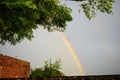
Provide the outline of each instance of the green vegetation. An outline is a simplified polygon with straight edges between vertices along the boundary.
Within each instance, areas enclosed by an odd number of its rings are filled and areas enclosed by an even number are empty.
[[[64,31],[66,28],[66,23],[70,21],[72,21],[72,17],[70,13],[73,11],[64,4],[60,4],[59,0],[0,0],[0,44],[5,45],[6,42],[8,42],[13,45],[14,45],[21,42],[22,40],[26,38],[29,40],[31,40],[33,37],[33,30],[37,29],[38,27],[38,25],[40,25],[45,29],[48,31],[53,31],[55,30],[60,31]],[[104,13],[108,13],[108,14],[112,13],[112,3],[114,3],[114,0],[74,0],[77,1],[82,4],[80,6],[83,10],[83,11],[88,19],[95,17],[96,13],[97,9],[98,10]]]
[[[90,19],[94,17],[95,17],[96,13],[96,11],[99,11],[105,13],[111,14],[112,12],[112,4],[116,1],[112,0],[76,0],[79,1],[84,2],[79,6],[81,6],[87,18]]]
[[[45,61],[45,65],[41,68],[39,68],[31,69],[31,73],[30,76],[31,78],[36,77],[42,77],[40,78],[45,77],[51,77],[60,76],[64,76],[64,75],[60,70],[61,68],[60,61],[61,63],[60,59],[58,59],[53,63],[52,64],[51,60],[47,61]]]

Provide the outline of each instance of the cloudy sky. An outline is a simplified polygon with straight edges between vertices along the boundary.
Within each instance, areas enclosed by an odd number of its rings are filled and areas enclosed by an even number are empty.
[[[65,2],[68,6],[72,8],[72,11],[73,21],[68,23],[66,31],[64,32],[64,36],[68,39],[75,51],[84,70],[87,76],[88,75],[96,75],[115,74],[120,74],[120,10],[119,8],[120,4],[120,0],[116,0],[116,2],[113,7],[113,15],[102,14],[102,13],[97,12],[97,16],[91,20],[89,20],[85,17],[83,12],[78,13],[78,9],[79,9],[78,3],[74,2]],[[54,60],[60,58],[61,60],[62,71],[67,75],[82,75],[76,62],[74,58],[67,46],[58,32],[48,32],[41,28],[34,31],[34,37],[31,41],[25,40],[19,44],[15,46],[9,45],[11,44],[7,44],[4,46],[0,46],[0,53],[14,57],[25,60],[30,62],[32,68],[38,67],[42,67],[45,61],[51,58],[54,63]]]

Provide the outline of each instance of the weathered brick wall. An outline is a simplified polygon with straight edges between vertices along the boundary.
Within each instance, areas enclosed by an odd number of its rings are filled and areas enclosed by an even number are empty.
[[[29,77],[30,71],[30,63],[19,59],[10,57],[5,55],[0,54],[0,78],[24,78]]]

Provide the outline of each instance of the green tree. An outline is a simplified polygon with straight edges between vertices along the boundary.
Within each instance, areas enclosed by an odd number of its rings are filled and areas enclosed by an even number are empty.
[[[61,63],[60,59],[58,59],[53,63],[51,62],[51,58],[49,61],[45,61],[45,65],[41,68],[36,68],[33,70],[32,68],[31,71],[30,77],[51,77],[60,76],[64,76],[64,75],[60,70],[61,68],[60,61]]]
[[[72,19],[71,14],[70,16],[71,9],[70,9],[64,5],[60,5],[59,1],[57,0],[0,0],[0,43],[4,45],[7,42],[14,45],[17,43],[21,42],[24,38],[31,40],[32,37],[33,39],[33,30],[39,27],[38,26],[38,25],[42,25],[43,27],[49,31],[57,30],[60,31],[64,31],[66,27],[65,28],[66,24],[67,21],[71,21]]]
[[[44,77],[42,68],[36,68],[33,70],[32,68],[31,71],[30,77]]]
[[[105,13],[111,14],[112,12],[112,6],[115,1],[116,0],[74,0],[77,1],[81,2],[80,6],[83,10],[83,11],[88,19],[90,19],[94,17],[95,17],[96,13],[96,11],[99,11]]]
[[[45,29],[49,31],[53,31],[55,30],[60,31],[64,31],[66,28],[66,23],[72,20],[72,17],[70,13],[71,13],[71,9],[66,6],[65,4],[62,4],[58,1],[60,0],[0,0],[0,44],[4,45],[7,41],[8,42],[13,45],[14,45],[21,42],[22,40],[26,38],[29,40],[31,40],[33,37],[33,30],[38,28],[38,25],[40,25]],[[115,1],[113,0],[75,0],[73,1],[77,1],[81,4],[80,6],[83,10],[83,11],[88,19],[90,19],[96,15],[96,11],[98,10],[105,13],[112,13],[112,3]]]

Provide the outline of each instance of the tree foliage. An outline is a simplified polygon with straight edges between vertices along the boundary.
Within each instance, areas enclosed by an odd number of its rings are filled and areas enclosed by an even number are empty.
[[[88,19],[90,19],[94,17],[95,17],[96,13],[96,11],[99,11],[105,13],[111,14],[112,12],[112,6],[115,1],[113,0],[75,0],[81,2],[81,3],[80,7],[84,10],[83,11]]]
[[[41,68],[36,68],[33,70],[32,68],[31,71],[30,77],[51,77],[60,76],[64,76],[64,74],[60,71],[61,67],[60,62],[61,62],[59,58],[58,60],[57,60],[53,63],[52,64],[51,60],[47,61],[45,61],[45,65]]]
[[[8,42],[13,45],[14,45],[21,42],[22,40],[26,38],[29,40],[31,40],[33,37],[33,30],[38,28],[38,24],[39,25],[43,26],[43,28],[49,31],[53,31],[55,30],[60,31],[64,31],[66,28],[66,23],[72,20],[72,17],[70,13],[71,13],[71,9],[66,6],[65,4],[62,4],[58,1],[60,0],[0,0],[0,44],[4,45],[7,41]],[[96,11],[98,10],[105,13],[112,13],[112,3],[115,1],[113,0],[75,0],[73,1],[77,1],[82,4],[80,6],[83,10],[83,11],[88,19],[90,19],[96,15]]]
[[[1,0],[0,3],[0,43],[2,44],[6,44],[4,43],[8,42],[14,45],[17,43],[21,42],[24,38],[31,40],[32,37],[33,39],[33,29],[39,28],[38,27],[37,25],[42,25],[43,27],[49,31],[57,30],[60,31],[64,31],[66,27],[65,28],[67,20],[68,21],[71,21],[72,19],[71,14],[70,16],[71,9],[70,9],[64,5],[60,5],[59,1],[57,0]]]

